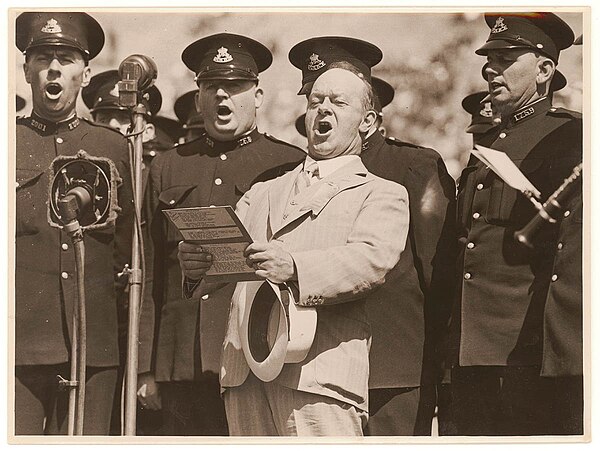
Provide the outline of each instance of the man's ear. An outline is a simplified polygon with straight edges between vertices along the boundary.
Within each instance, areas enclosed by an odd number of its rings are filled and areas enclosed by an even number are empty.
[[[142,141],[144,142],[148,142],[156,138],[156,130],[154,124],[150,123],[147,123],[144,130],[142,137]]]
[[[88,86],[89,83],[91,78],[91,70],[89,66],[85,66],[83,73],[81,87],[85,87]]]
[[[30,70],[29,65],[26,61],[24,64],[23,62],[23,69],[26,81],[29,84],[31,84],[31,74]]]
[[[359,132],[364,134],[368,132],[375,123],[377,119],[377,115],[375,111],[373,110],[368,110],[365,114],[359,127]]]
[[[555,62],[548,58],[542,58],[538,63],[538,73],[536,77],[536,81],[538,85],[544,84],[550,81],[555,71]]]
[[[255,105],[256,109],[260,108],[261,104],[262,105],[264,98],[264,94],[262,88],[258,87],[256,87],[255,90]]]
[[[199,91],[195,93],[194,99],[195,107],[197,112],[201,113],[200,102],[200,91]]]

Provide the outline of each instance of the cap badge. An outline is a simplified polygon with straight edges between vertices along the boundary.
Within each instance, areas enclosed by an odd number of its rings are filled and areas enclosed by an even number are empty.
[[[225,63],[229,62],[233,60],[233,57],[228,53],[228,49],[224,47],[222,47],[218,49],[218,53],[217,54],[213,59],[214,62],[219,63]]]
[[[508,30],[508,26],[504,23],[504,18],[502,17],[498,17],[494,26],[491,31],[491,33],[499,33]]]
[[[119,90],[118,83],[116,83],[113,88],[109,93],[110,95],[115,97],[119,97]]]
[[[485,102],[484,107],[479,113],[482,117],[490,118],[493,116],[493,112],[491,106],[491,102]]]
[[[62,29],[58,23],[54,18],[50,18],[41,30],[42,32],[47,33],[51,33],[53,34],[62,32]]]
[[[308,70],[312,71],[316,71],[325,66],[326,64],[324,61],[320,60],[318,55],[314,53],[310,56],[310,62],[308,65]]]

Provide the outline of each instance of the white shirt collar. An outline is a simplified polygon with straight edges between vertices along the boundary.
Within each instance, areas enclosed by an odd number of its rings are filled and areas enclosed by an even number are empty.
[[[307,155],[304,165],[304,169],[312,163],[316,162],[318,166],[319,170],[318,177],[320,179],[324,178],[335,172],[339,169],[346,165],[355,160],[360,160],[360,155],[344,155],[336,157],[330,159],[318,160],[314,160],[311,156]]]

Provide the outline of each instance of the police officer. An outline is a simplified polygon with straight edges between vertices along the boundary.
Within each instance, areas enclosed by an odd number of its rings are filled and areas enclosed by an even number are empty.
[[[453,365],[451,379],[454,416],[458,435],[529,435],[562,433],[563,413],[560,396],[550,380],[541,375],[544,339],[544,310],[552,275],[552,265],[558,244],[556,225],[546,227],[535,236],[534,250],[526,249],[513,238],[514,231],[524,226],[536,212],[530,201],[507,185],[484,164],[472,158],[460,178],[457,207],[459,248],[456,301],[451,322],[450,348]],[[486,71],[493,108],[501,115],[502,123],[484,138],[490,147],[505,152],[546,199],[582,159],[582,122],[578,113],[552,106],[549,94],[560,51],[573,44],[573,31],[557,15],[549,13],[510,13],[506,14],[485,14],[485,20],[491,30],[487,42],[475,52],[488,58]]]
[[[453,244],[455,204],[455,184],[441,157],[436,151],[392,138],[385,138],[381,131],[383,114],[376,100],[375,104],[379,120],[364,139],[361,157],[367,169],[377,175],[404,185],[409,193],[410,223],[408,242],[398,264],[386,277],[386,282],[368,306],[369,319],[374,334],[370,353],[369,404],[369,420],[365,431],[366,435],[391,436],[430,435],[436,402],[436,385],[440,379],[440,363],[436,352],[449,314],[451,298],[448,294],[452,281],[448,276],[454,260],[454,248]],[[384,97],[380,99],[383,106],[388,100]]]
[[[576,185],[575,194],[565,202],[565,209],[559,229],[550,286],[544,312],[543,350],[541,376],[553,382],[555,393],[560,396],[558,410],[560,414],[556,423],[557,433],[570,435],[583,434],[583,300],[582,277],[582,241],[583,203],[582,184],[580,180]],[[582,34],[574,41],[574,45],[581,45],[583,40]]]
[[[471,121],[465,131],[467,133],[472,135],[473,144],[478,144],[485,135],[495,126],[490,95],[488,91],[478,91],[467,96],[463,99],[461,105],[464,110],[471,115]]]
[[[165,435],[228,435],[228,430],[218,379],[221,352],[232,291],[225,287],[198,301],[181,300],[181,272],[177,256],[177,246],[182,237],[165,219],[162,209],[217,205],[234,205],[255,181],[268,179],[278,174],[277,168],[287,165],[294,167],[305,154],[296,148],[259,132],[256,126],[256,111],[262,103],[263,91],[258,84],[258,74],[268,68],[272,61],[271,52],[260,43],[247,37],[228,33],[221,33],[200,39],[187,47],[182,54],[182,61],[195,73],[199,89],[196,98],[197,110],[203,114],[206,131],[200,138],[183,144],[156,158],[152,166],[147,194],[152,215],[150,231],[154,248],[153,266],[153,294],[156,307],[157,334],[152,334],[152,328],[141,327],[148,333],[141,335],[142,348],[150,351],[154,342],[152,370],[140,378],[140,402],[151,408],[163,404]]]
[[[118,83],[121,79],[117,70],[109,70],[98,74],[91,78],[89,85],[82,89],[82,97],[92,116],[94,122],[119,130],[124,136],[131,132],[131,114],[128,108],[120,105]],[[143,186],[145,187],[149,167],[152,160],[157,154],[170,148],[174,143],[155,127],[154,120],[162,105],[162,96],[158,88],[153,85],[143,94],[142,103],[146,108],[146,113],[143,121],[144,129],[142,134],[143,148],[143,162],[142,170]]]
[[[70,349],[72,313],[77,304],[77,286],[74,253],[67,233],[48,225],[46,207],[48,200],[49,170],[52,160],[58,155],[73,156],[82,148],[93,156],[107,157],[114,162],[122,180],[118,193],[118,203],[121,209],[114,229],[90,231],[83,234],[86,251],[87,367],[84,434],[107,435],[119,360],[117,337],[117,310],[116,297],[124,286],[115,284],[116,275],[130,259],[132,223],[132,191],[125,139],[118,133],[89,123],[77,116],[75,107],[80,88],[89,84],[90,70],[88,63],[103,49],[104,32],[96,20],[84,13],[42,12],[29,12],[19,15],[16,21],[16,45],[25,55],[24,74],[32,92],[33,108],[31,116],[17,119],[16,136],[16,247],[15,315],[16,325],[15,352],[15,434],[65,434],[67,430],[68,391],[59,391],[57,376],[68,380],[70,376]]]
[[[190,141],[199,137],[205,132],[204,123],[202,114],[197,111],[196,106],[196,97],[199,90],[192,90],[182,95],[175,101],[174,108],[176,116],[183,125],[183,132],[180,140],[180,144]]]

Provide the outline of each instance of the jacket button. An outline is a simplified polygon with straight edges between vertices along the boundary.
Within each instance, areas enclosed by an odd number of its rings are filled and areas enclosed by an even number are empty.
[[[62,144],[63,143],[63,139],[61,137],[57,137],[56,140],[56,141],[58,144]]]
[[[69,276],[67,272],[63,272],[62,271],[61,276],[63,279],[68,279]]]
[[[557,245],[557,249],[560,250],[562,250],[564,245],[562,244],[564,243],[560,242]]]
[[[170,205],[174,205],[175,204],[175,200],[173,199],[172,198],[169,202]]]
[[[474,219],[478,219],[480,217],[480,213],[476,212],[475,213],[474,212],[472,216]]]
[[[61,246],[62,250],[65,251],[69,249],[69,247],[67,243],[63,243]]]
[[[208,300],[209,298],[209,294],[206,294],[202,296],[201,299],[204,300]]]
[[[568,217],[569,216],[571,212],[568,210],[567,209],[564,213],[564,217]]]
[[[471,274],[467,272],[467,273],[464,274],[464,279],[467,280],[471,279],[472,275]]]
[[[220,155],[220,159],[224,161],[225,160],[227,160],[227,155],[223,153],[221,154]]]
[[[222,179],[218,178],[216,178],[214,182],[217,185],[221,185],[222,183]]]
[[[557,274],[553,274],[551,277],[551,280],[554,282],[558,280],[558,276]]]
[[[476,187],[477,190],[482,190],[484,187],[485,186],[481,183],[479,183]]]
[[[499,134],[499,138],[503,139],[504,138],[507,136],[505,132],[503,132]]]
[[[466,247],[469,249],[473,249],[475,246],[476,245],[472,242],[469,242]]]

